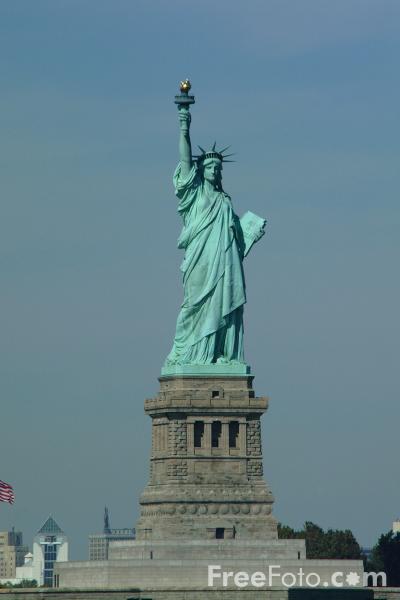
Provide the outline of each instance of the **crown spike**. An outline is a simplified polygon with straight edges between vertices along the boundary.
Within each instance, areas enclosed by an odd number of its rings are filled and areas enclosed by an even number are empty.
[[[199,144],[198,147],[203,154],[207,153],[206,152]]]
[[[212,147],[212,151],[216,151],[216,141],[215,141]]]
[[[218,152],[220,152],[220,154],[222,154],[228,149],[232,146],[230,145],[229,145]]]

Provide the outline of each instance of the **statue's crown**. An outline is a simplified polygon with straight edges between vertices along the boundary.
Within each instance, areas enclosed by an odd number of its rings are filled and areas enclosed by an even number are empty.
[[[218,151],[216,148],[216,142],[214,142],[213,146],[210,150],[206,151],[200,146],[198,146],[201,152],[201,154],[193,157],[200,163],[204,162],[204,160],[209,159],[217,159],[223,162],[235,162],[230,160],[226,159],[234,154],[223,154],[230,146],[228,146]]]

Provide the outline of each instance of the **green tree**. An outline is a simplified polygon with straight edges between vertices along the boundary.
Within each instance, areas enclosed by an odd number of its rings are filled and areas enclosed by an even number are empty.
[[[320,527],[312,522],[307,521],[302,530],[297,531],[286,525],[278,524],[278,536],[282,539],[305,539],[306,543],[306,550],[307,558],[320,559],[361,559],[361,549],[353,534],[350,530],[334,530],[330,529],[325,531]]]
[[[35,580],[24,579],[17,583],[14,583],[8,582],[4,584],[0,584],[0,588],[28,588],[37,587],[37,581]]]
[[[350,530],[328,530],[325,535],[325,546],[332,558],[349,559],[362,559],[361,549],[353,534]]]
[[[383,571],[387,577],[387,585],[394,587],[400,586],[400,533],[395,534],[390,530],[387,534],[382,534],[373,549],[371,558],[366,565],[366,570],[376,572]]]
[[[283,525],[280,523],[278,523],[278,538],[281,539],[294,539],[299,537],[303,537],[304,539],[304,536],[299,536],[298,533],[299,533],[289,526]]]

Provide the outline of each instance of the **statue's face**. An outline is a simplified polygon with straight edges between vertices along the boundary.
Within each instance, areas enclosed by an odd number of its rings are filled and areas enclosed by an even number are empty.
[[[221,182],[222,178],[222,164],[220,160],[212,158],[214,159],[209,159],[204,161],[203,168],[203,175],[204,179],[208,181],[212,184],[215,185]]]

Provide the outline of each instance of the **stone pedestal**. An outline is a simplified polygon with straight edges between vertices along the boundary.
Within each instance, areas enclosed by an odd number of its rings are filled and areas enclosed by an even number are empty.
[[[165,376],[160,378],[160,391],[156,398],[145,401],[145,411],[152,419],[152,446],[150,464],[150,480],[140,499],[141,513],[136,529],[137,540],[202,540],[211,539],[266,540],[277,539],[277,525],[272,513],[273,497],[263,477],[260,416],[268,409],[268,398],[256,397],[252,385],[252,375],[236,376]]]
[[[110,543],[108,561],[55,563],[55,572],[61,588],[117,589],[135,590],[137,597],[158,600],[186,599],[195,600],[241,600],[244,590],[236,586],[231,577],[226,587],[219,577],[215,586],[210,587],[208,577],[209,565],[218,565],[222,572],[268,573],[271,568],[296,579],[300,587],[304,585],[298,578],[299,573],[320,577],[320,588],[330,587],[337,571],[357,573],[362,582],[363,561],[306,560],[305,540],[277,540],[277,525],[272,513],[273,497],[263,477],[260,418],[268,406],[268,398],[255,396],[250,374],[192,375],[188,373],[161,376],[158,397],[145,401],[145,411],[152,419],[152,447],[150,461],[150,479],[140,499],[141,514],[137,524],[137,540]],[[251,586],[244,591],[250,599],[283,600],[292,595],[283,580],[274,579],[262,589]]]

